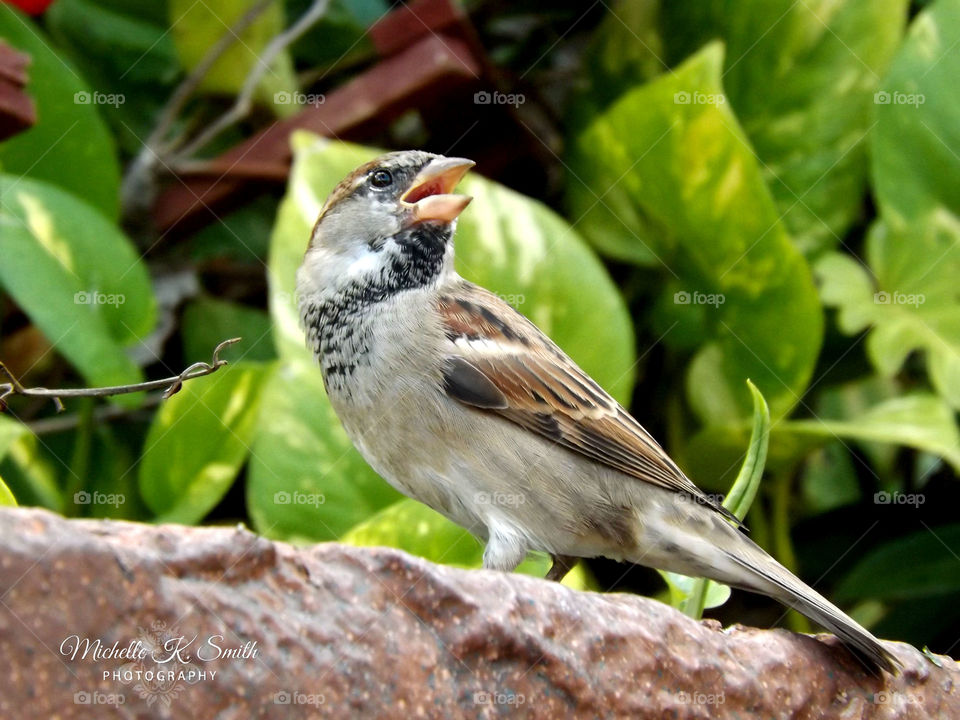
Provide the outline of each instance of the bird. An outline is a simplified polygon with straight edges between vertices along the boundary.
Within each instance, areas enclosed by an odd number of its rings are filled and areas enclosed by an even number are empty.
[[[560,581],[580,558],[604,557],[712,580],[774,598],[833,631],[869,669],[896,673],[901,662],[877,638],[752,542],[735,516],[694,484],[639,422],[533,323],[497,295],[462,278],[454,269],[454,237],[457,220],[473,198],[452,192],[474,163],[467,159],[410,150],[387,153],[355,169],[328,196],[313,227],[297,277],[297,301],[307,346],[318,362],[328,398],[350,440],[372,468],[397,490],[437,511],[484,541],[483,568],[511,572],[531,550],[548,553],[553,562],[545,578]]]

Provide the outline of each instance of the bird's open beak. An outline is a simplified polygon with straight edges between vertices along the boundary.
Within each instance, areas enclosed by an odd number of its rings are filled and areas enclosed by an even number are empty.
[[[469,169],[476,164],[472,161],[462,158],[438,158],[426,165],[415,178],[411,186],[401,198],[401,203],[411,211],[411,224],[427,221],[453,222],[472,200],[471,196],[451,194],[451,192]]]

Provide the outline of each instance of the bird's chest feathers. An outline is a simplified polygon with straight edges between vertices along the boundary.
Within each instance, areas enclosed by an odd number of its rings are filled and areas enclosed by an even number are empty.
[[[408,292],[388,297],[369,297],[362,293],[339,293],[303,308],[303,318],[309,347],[318,359],[328,394],[339,411],[368,409],[386,401],[405,381],[415,363],[410,355],[417,347],[410,339],[418,334],[412,325],[422,320],[423,314],[416,311],[417,299]]]

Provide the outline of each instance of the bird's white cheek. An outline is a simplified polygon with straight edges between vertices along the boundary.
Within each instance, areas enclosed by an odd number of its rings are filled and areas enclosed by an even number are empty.
[[[378,272],[383,265],[383,252],[379,253],[371,250],[365,250],[354,254],[349,258],[345,259],[343,270],[343,275],[348,279],[354,280],[369,276]]]

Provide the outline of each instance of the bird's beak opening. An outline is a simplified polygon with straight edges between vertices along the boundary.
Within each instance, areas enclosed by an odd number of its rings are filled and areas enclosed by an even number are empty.
[[[426,165],[415,178],[411,186],[401,198],[401,204],[411,211],[411,224],[429,221],[436,221],[449,223],[456,219],[471,201],[471,196],[451,194],[451,192],[469,169],[476,164],[472,161],[461,158],[438,158]]]

